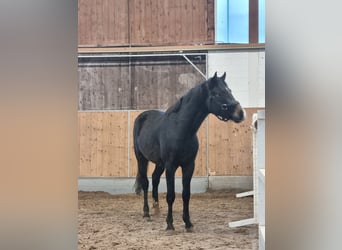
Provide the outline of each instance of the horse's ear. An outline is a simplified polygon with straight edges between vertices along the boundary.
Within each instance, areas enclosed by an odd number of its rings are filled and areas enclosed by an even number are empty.
[[[224,74],[220,77],[224,82],[226,77],[226,72],[224,72]]]
[[[209,78],[208,86],[209,90],[210,90],[217,86],[217,73],[216,71],[214,75],[210,80]]]
[[[215,79],[217,78],[217,70],[212,78]]]

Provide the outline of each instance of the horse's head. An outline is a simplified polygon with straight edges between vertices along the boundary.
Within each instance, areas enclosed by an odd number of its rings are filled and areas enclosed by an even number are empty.
[[[217,71],[212,78],[207,81],[207,86],[208,92],[207,105],[209,112],[215,115],[222,121],[226,121],[231,120],[237,123],[242,122],[245,118],[245,112],[238,101],[234,97],[225,80],[226,74],[225,72],[221,77],[217,77]]]

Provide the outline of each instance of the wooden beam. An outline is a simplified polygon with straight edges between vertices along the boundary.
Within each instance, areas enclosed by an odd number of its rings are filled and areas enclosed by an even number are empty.
[[[258,0],[249,0],[249,43],[258,43],[259,38],[258,35],[259,31],[258,30]]]
[[[248,44],[226,44],[204,45],[200,45],[178,46],[159,46],[137,47],[78,47],[78,54],[102,53],[138,53],[161,52],[170,52],[189,51],[193,51],[222,50],[245,49],[254,49],[265,48],[265,43],[252,43]]]

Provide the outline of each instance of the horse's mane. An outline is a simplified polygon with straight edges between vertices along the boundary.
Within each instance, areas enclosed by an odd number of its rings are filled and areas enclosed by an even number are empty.
[[[177,113],[181,108],[183,104],[188,102],[194,95],[198,94],[198,92],[201,93],[202,89],[202,84],[203,86],[206,82],[206,81],[192,88],[187,92],[180,98],[176,101],[176,103],[169,107],[165,112],[168,115],[172,113]]]

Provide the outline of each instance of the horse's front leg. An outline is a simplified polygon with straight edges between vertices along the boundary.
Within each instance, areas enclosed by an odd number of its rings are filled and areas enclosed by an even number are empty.
[[[158,188],[161,176],[164,171],[164,167],[161,165],[156,165],[155,169],[152,175],[152,196],[154,200],[154,202],[153,207],[155,211],[155,214],[159,214],[159,205],[158,192]]]
[[[182,181],[183,189],[182,193],[183,205],[183,220],[185,224],[185,227],[189,232],[193,226],[193,225],[190,220],[189,209],[189,202],[191,193],[190,190],[190,184],[194,169],[194,162],[190,164],[185,166],[182,166]]]
[[[175,175],[176,167],[170,166],[166,166],[166,173],[167,191],[167,195],[166,197],[168,205],[168,212],[166,220],[167,224],[167,226],[166,230],[174,230],[173,221],[172,209],[175,198]]]

